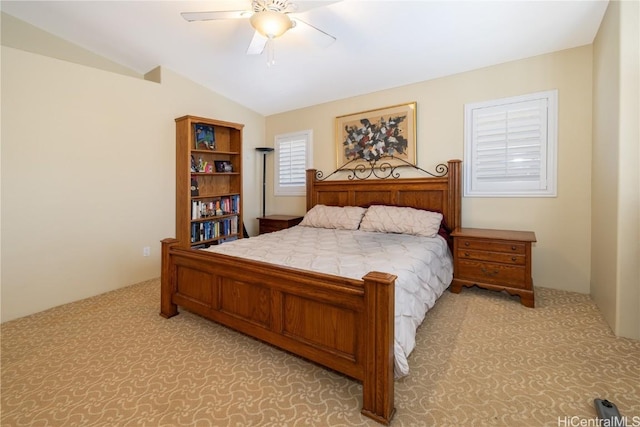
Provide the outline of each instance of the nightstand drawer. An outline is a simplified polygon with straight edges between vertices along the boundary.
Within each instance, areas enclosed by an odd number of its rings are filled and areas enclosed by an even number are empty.
[[[525,244],[520,242],[515,242],[491,240],[472,239],[460,238],[459,241],[459,249],[472,249],[496,252],[500,252],[520,254],[525,255]]]
[[[259,230],[259,234],[271,233],[272,232],[283,230],[289,228],[286,224],[280,224],[282,223],[274,224],[276,223],[271,223],[269,224],[260,224]]]
[[[484,251],[467,249],[462,248],[458,250],[457,256],[461,259],[487,261],[510,264],[517,265],[526,265],[526,256],[515,253],[493,252],[488,252]]]
[[[284,229],[282,226],[272,224],[266,225],[268,224],[260,224],[259,230],[259,234],[272,233],[270,232],[278,231]]]
[[[475,261],[460,259],[457,265],[456,277],[463,280],[476,281],[483,283],[490,283],[498,285],[507,285],[511,287],[526,289],[526,271],[524,267]]]
[[[297,225],[301,222],[303,218],[302,216],[280,215],[272,215],[270,216],[262,217],[258,218],[259,222],[259,234],[263,234],[277,231],[286,229]]]

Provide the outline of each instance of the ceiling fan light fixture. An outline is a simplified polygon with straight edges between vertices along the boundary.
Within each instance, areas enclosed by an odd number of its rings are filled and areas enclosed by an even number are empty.
[[[250,17],[250,22],[254,29],[264,36],[271,39],[278,37],[284,34],[285,32],[293,27],[293,23],[289,17],[284,13],[268,10],[265,10],[255,13]]]

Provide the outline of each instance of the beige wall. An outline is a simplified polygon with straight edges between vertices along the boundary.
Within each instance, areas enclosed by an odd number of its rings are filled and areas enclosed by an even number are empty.
[[[339,115],[412,101],[418,102],[418,166],[430,169],[438,162],[463,157],[463,105],[467,103],[557,88],[559,92],[558,198],[464,198],[463,223],[468,226],[535,230],[539,242],[534,247],[534,285],[581,292],[591,291],[616,333],[640,338],[638,314],[640,310],[638,188],[638,70],[638,4],[612,2],[595,44],[564,51],[280,114],[265,118],[165,69],[158,85],[57,41],[45,41],[47,36],[14,22],[2,26],[3,45],[1,53],[2,123],[1,254],[2,322],[159,275],[159,239],[174,235],[174,118],[188,113],[245,124],[244,174],[245,221],[251,235],[256,233],[260,201],[261,159],[253,147],[272,144],[274,135],[308,128],[314,131],[314,166],[326,172],[335,169],[334,118]],[[275,197],[269,186],[267,213],[304,213],[304,197]],[[152,257],[142,258],[142,246],[152,246]],[[41,40],[22,47],[19,40]],[[272,155],[267,174],[272,183]]]
[[[254,147],[262,144],[265,118],[166,69],[159,84],[9,47],[1,46],[2,115],[1,144],[2,200],[1,296],[2,322],[154,277],[160,276],[160,239],[174,236],[175,201],[175,134],[174,119],[187,113],[245,124],[244,162],[250,178],[258,168]],[[251,220],[247,225],[254,233],[259,209],[259,188],[249,177],[245,182],[245,216]],[[143,257],[143,246],[151,246],[151,257]]]
[[[559,90],[558,198],[463,198],[462,222],[464,226],[509,229],[530,230],[535,232],[538,240],[533,249],[533,276],[535,286],[589,293],[591,231],[590,226],[591,137],[591,75],[592,54],[591,45],[478,70],[440,79],[428,81],[267,117],[266,127],[267,141],[271,142],[276,134],[305,129],[314,129],[314,167],[330,173],[336,166],[336,152],[334,144],[334,118],[340,115],[413,101],[417,101],[417,148],[418,166],[431,170],[435,164],[454,158],[463,158],[463,104],[553,89]],[[304,197],[270,197],[267,210],[272,213],[304,213]]]
[[[591,292],[605,318],[616,334],[640,339],[640,233],[640,127],[640,71],[639,60],[640,54],[639,31],[640,13],[638,2],[614,2],[610,3],[594,43],[593,181],[592,230],[594,242],[591,259]]]

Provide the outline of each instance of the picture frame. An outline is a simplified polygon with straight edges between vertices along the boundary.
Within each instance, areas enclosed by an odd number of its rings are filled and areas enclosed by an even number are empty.
[[[372,162],[383,156],[392,156],[414,165],[416,161],[416,102],[412,102],[335,117],[336,127],[335,131],[337,158],[337,168],[351,162],[355,164],[363,162]]]
[[[218,161],[214,161],[215,167],[215,171],[218,173],[224,173],[233,172],[233,167],[230,161],[224,161],[216,160]]]
[[[194,142],[196,150],[216,150],[215,134],[215,130],[213,126],[205,124],[200,123],[196,123],[194,126]]]

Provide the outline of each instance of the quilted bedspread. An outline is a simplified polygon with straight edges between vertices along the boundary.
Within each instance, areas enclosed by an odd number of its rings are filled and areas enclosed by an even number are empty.
[[[297,226],[285,230],[213,246],[205,250],[281,265],[352,278],[360,279],[370,271],[381,271],[397,275],[395,291],[395,341],[394,346],[395,364],[394,369],[396,377],[407,375],[409,371],[407,358],[415,346],[415,334],[426,313],[450,284],[453,274],[452,257],[443,237],[423,237],[404,234],[344,230]]]

